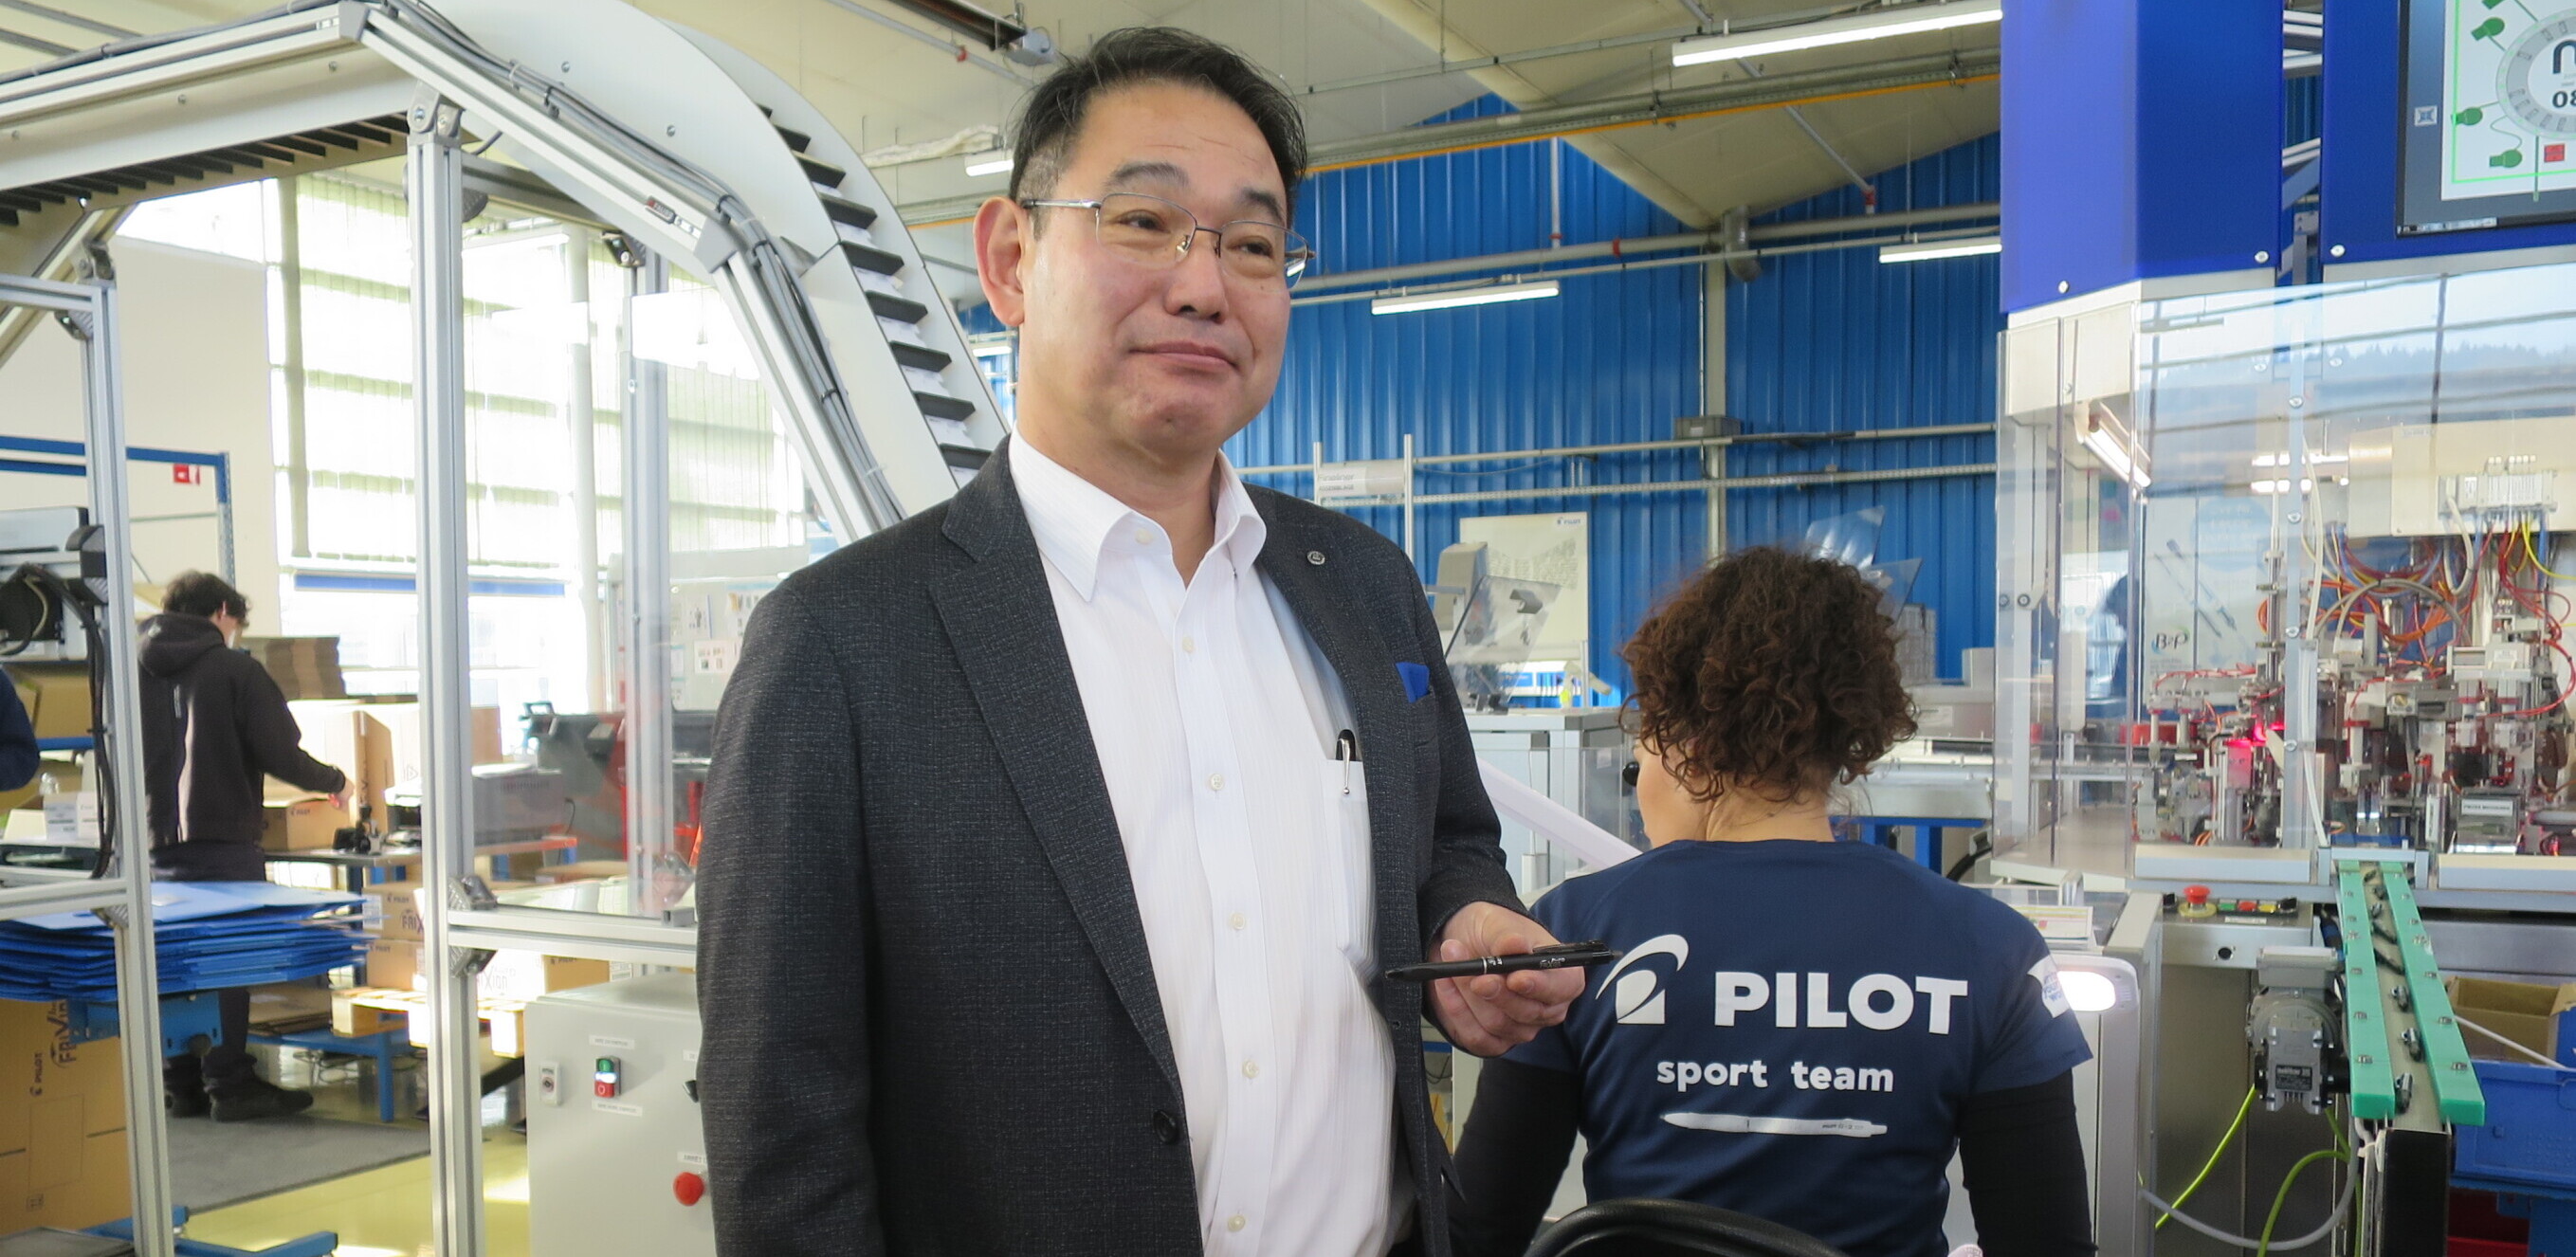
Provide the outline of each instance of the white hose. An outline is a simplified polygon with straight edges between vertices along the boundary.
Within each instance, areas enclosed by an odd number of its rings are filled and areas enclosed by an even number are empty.
[[[2335,1205],[2324,1222],[2315,1230],[2305,1236],[2269,1243],[2268,1250],[2275,1252],[2294,1250],[2310,1246],[2326,1238],[2340,1225],[2349,1206],[2359,1177],[2359,1152],[2344,1176],[2344,1182]],[[2250,1250],[2265,1248],[2261,1240],[2239,1236],[2219,1229],[2181,1212],[2152,1193],[2141,1188],[2140,1197],[2165,1215],[2204,1235],[2224,1243]]]

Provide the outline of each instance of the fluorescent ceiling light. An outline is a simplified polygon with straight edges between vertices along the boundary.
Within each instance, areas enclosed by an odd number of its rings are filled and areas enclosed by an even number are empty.
[[[1493,286],[1433,293],[1376,298],[1371,303],[1372,314],[1379,315],[1555,297],[1559,295],[1559,285],[1553,281]]]
[[[2250,466],[2255,468],[2284,467],[2289,466],[2289,454],[2284,452],[2255,455]],[[2350,455],[2322,454],[2312,454],[2307,461],[2312,465],[2326,465],[2348,463]]]
[[[964,168],[966,175],[976,177],[1007,173],[1013,168],[1014,162],[1012,155],[1007,152],[988,152],[967,156]]]
[[[1916,3],[1843,18],[1828,19],[1739,35],[1723,35],[1682,40],[1672,46],[1672,65],[1680,67],[1834,46],[1884,38],[1932,32],[2001,21],[2001,0],[1950,0],[1946,3]]]
[[[1971,256],[1999,254],[2003,246],[1998,235],[1968,238],[1913,242],[1881,246],[1878,259],[1883,263],[1902,263]]]
[[[1015,346],[1013,342],[1005,340],[986,342],[969,342],[970,354],[978,358],[1007,356],[1014,352]]]

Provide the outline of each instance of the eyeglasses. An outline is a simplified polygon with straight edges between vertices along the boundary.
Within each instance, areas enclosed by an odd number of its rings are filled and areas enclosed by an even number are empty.
[[[1174,268],[1186,257],[1200,232],[1217,236],[1218,257],[1227,273],[1250,284],[1292,287],[1315,256],[1303,237],[1279,224],[1260,220],[1235,220],[1216,227],[1203,227],[1191,212],[1177,203],[1144,194],[1116,193],[1094,200],[1023,200],[1023,207],[1085,209],[1094,211],[1097,236],[1102,245],[1144,267],[1157,270]]]

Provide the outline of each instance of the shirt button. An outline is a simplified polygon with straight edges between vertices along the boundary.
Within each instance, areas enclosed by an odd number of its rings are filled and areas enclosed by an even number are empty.
[[[1135,542],[1141,546],[1147,546],[1152,544],[1152,535],[1148,530],[1138,529],[1133,534]]]
[[[1233,930],[1240,931],[1245,929],[1248,924],[1248,918],[1245,913],[1237,912],[1230,916],[1228,923]]]
[[[1183,636],[1181,643],[1184,653],[1195,653],[1195,640],[1193,636]]]
[[[1248,1224],[1247,1218],[1238,1214],[1229,1218],[1226,1224],[1229,1232],[1241,1232]]]
[[[1222,774],[1211,774],[1207,781],[1208,786],[1211,791],[1222,791],[1225,785],[1225,779]]]
[[[1259,1067],[1256,1061],[1246,1060],[1242,1067],[1242,1073],[1248,1079],[1257,1078],[1259,1074]]]

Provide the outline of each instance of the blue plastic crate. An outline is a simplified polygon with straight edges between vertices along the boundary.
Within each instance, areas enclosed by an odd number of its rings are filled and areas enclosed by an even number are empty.
[[[2461,1127],[2455,1131],[2455,1167],[2460,1176],[2576,1191],[2576,1073],[2539,1065],[2480,1060],[2473,1063],[2485,1096],[2489,1125],[2477,1128]]]

